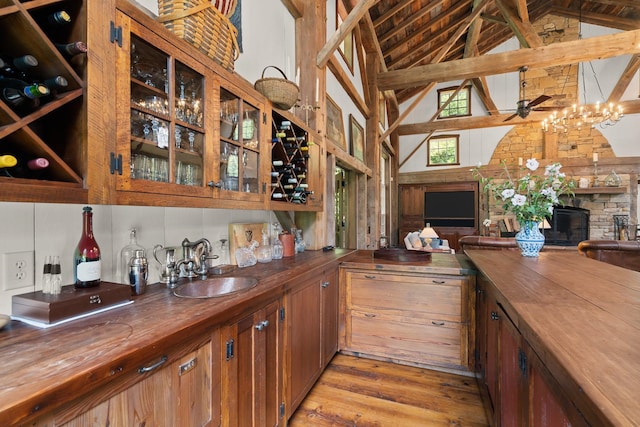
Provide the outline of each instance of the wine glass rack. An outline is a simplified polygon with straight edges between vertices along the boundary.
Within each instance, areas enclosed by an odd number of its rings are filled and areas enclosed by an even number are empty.
[[[274,111],[272,125],[271,201],[275,201],[302,204],[306,204],[308,196],[314,193],[309,188],[307,179],[308,175],[309,151],[309,137],[308,132]]]

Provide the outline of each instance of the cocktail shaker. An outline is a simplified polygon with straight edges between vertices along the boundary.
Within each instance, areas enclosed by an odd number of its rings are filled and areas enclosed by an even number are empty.
[[[147,284],[148,274],[148,263],[143,250],[135,250],[133,256],[128,263],[129,283],[131,287],[132,295],[140,295],[145,292]]]

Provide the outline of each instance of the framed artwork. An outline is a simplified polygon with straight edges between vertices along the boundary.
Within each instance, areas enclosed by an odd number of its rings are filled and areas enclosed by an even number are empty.
[[[346,151],[347,150],[345,138],[342,111],[334,101],[327,95],[326,100],[327,115],[326,128],[326,134],[328,139],[341,148]]]
[[[343,58],[347,66],[353,75],[354,61],[354,35],[352,30],[345,37],[339,45],[338,50]],[[345,18],[348,14],[342,0],[336,0],[336,29],[339,28]]]
[[[349,116],[350,120],[350,144],[351,148],[350,151],[353,156],[360,161],[364,161],[364,130],[362,126],[357,122],[354,116],[350,114]]]

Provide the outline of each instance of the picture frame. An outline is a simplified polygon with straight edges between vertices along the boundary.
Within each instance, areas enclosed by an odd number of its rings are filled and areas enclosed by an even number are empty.
[[[327,94],[326,99],[327,118],[326,123],[326,137],[337,146],[346,151],[347,149],[345,137],[342,110]]]
[[[338,46],[338,50],[350,71],[352,75],[354,71],[354,34],[351,30],[344,38]],[[342,0],[336,0],[336,29],[339,28],[343,21],[348,15],[346,9]]]
[[[350,122],[350,152],[353,157],[361,161],[364,161],[364,151],[365,147],[364,134],[364,129],[357,121],[354,116],[350,114],[349,116]]]

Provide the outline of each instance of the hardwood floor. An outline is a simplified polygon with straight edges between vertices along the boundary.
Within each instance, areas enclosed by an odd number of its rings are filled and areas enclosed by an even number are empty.
[[[325,426],[409,427],[414,426],[488,426],[475,378],[338,354],[334,358],[309,394],[294,414],[289,423],[290,427]]]

